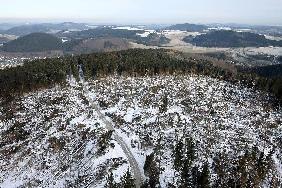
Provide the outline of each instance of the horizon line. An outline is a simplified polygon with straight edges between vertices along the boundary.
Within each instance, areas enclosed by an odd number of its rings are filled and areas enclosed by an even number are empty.
[[[99,20],[91,18],[24,18],[0,17],[0,24],[10,23],[13,24],[32,24],[53,23],[68,23],[66,22],[79,23],[89,24],[106,25],[166,25],[183,24],[187,23],[192,24],[212,25],[219,24],[226,25],[257,26],[282,26],[282,23],[270,24],[272,23],[266,24],[268,23],[260,23],[232,22],[224,21],[226,22],[216,22],[218,21],[213,22],[187,21],[166,21],[162,20],[156,21],[118,21],[112,20],[114,21],[104,20]]]

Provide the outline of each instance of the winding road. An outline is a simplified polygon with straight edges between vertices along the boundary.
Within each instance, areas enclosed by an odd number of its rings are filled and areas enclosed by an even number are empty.
[[[87,98],[91,106],[97,113],[100,119],[105,123],[106,127],[109,131],[113,131],[113,137],[116,141],[121,147],[126,156],[131,167],[133,172],[133,177],[135,180],[135,184],[136,188],[140,188],[141,185],[143,181],[143,177],[141,171],[135,158],[127,144],[125,142],[115,131],[114,125],[112,121],[108,120],[104,114],[101,111],[99,107],[91,97],[87,97],[90,95],[86,95]],[[83,89],[86,94],[90,92],[89,91],[84,83],[83,88]]]

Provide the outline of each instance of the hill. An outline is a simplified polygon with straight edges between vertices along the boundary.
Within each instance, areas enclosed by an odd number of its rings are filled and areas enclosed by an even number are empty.
[[[129,187],[239,187],[281,187],[282,173],[281,165],[282,147],[281,139],[282,119],[281,109],[275,108],[272,97],[267,93],[245,85],[240,82],[232,82],[230,73],[214,66],[210,61],[182,56],[183,54],[166,50],[151,50],[132,49],[126,51],[99,53],[27,62],[22,66],[0,71],[0,94],[17,92],[24,93],[13,98],[0,98],[0,167],[0,187]]]
[[[72,45],[68,43],[64,43],[64,47],[70,47],[69,49],[65,48],[66,51],[69,51],[75,54],[78,54],[87,53],[112,51],[121,50],[125,50],[129,48],[129,44],[125,39],[117,38],[112,38],[108,37],[106,38],[90,39],[80,40],[77,44],[73,45]]]
[[[221,79],[232,82],[239,82],[252,87],[253,87],[255,83],[256,88],[271,92],[280,99],[282,99],[282,83],[278,76],[275,75],[266,77],[255,70],[242,70],[238,69],[238,73],[234,74],[234,71],[222,67],[214,66],[212,61],[199,58],[195,59],[191,57],[185,57],[181,54],[172,51],[160,50],[154,50],[150,49],[146,50],[138,49],[131,49],[129,50],[105,53],[96,53],[70,57],[65,57],[53,59],[37,60],[25,63],[23,66],[16,67],[0,71],[0,90],[2,96],[17,94],[43,87],[47,87],[59,83],[64,83],[69,74],[73,74],[75,78],[79,78],[79,72],[77,68],[78,64],[82,66],[84,70],[85,78],[101,77],[114,74],[123,75],[154,75],[180,73],[193,73],[205,75],[212,77]],[[103,44],[104,46],[106,41],[105,40]]]
[[[204,25],[193,24],[186,23],[182,24],[178,24],[170,26],[164,29],[169,30],[178,30],[182,31],[197,32],[201,32],[207,29],[208,29],[208,27]]]
[[[60,50],[62,47],[62,40],[50,34],[42,33],[33,33],[28,35],[27,35],[14,40],[7,43],[3,45],[3,50],[7,52],[38,52],[54,50]]]
[[[11,35],[22,36],[27,35],[33,33],[41,32],[48,33],[52,33],[57,32],[63,30],[79,30],[88,29],[88,28],[85,24],[81,23],[65,22],[63,23],[54,24],[50,23],[34,24],[26,25],[22,25],[10,28],[10,29],[3,31],[2,32],[2,33]]]
[[[156,33],[151,33],[144,37],[140,36],[145,33],[145,30],[137,30],[117,29],[113,29],[109,27],[97,27],[99,28],[85,30],[81,31],[64,32],[60,32],[56,35],[59,37],[63,37],[77,40],[77,39],[81,40],[82,39],[91,39],[96,38],[94,39],[101,38],[117,38],[130,40],[141,44],[157,46],[168,43],[170,41],[166,37],[160,34]]]
[[[109,27],[97,27],[99,28],[85,30],[81,31],[62,32],[61,32],[56,35],[60,37],[66,37],[74,39],[82,39],[97,38],[108,37],[127,38],[132,38],[136,37],[136,34],[141,34],[145,32],[141,30],[136,30],[118,29],[113,29]]]
[[[189,36],[182,39],[186,42],[191,43],[198,46],[209,47],[255,47],[276,46],[282,46],[282,42],[280,41],[275,41],[266,39],[265,36],[253,33],[247,32],[237,32],[229,30],[220,30],[216,31],[211,31],[205,34],[199,35],[193,38]]]

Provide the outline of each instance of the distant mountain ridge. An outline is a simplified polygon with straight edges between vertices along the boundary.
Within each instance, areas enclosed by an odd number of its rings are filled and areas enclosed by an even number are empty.
[[[54,24],[52,23],[32,24],[28,24],[14,27],[4,31],[2,31],[2,33],[11,35],[22,36],[37,32],[40,32],[49,33],[53,31],[68,30],[72,30],[70,29],[77,30],[81,30],[88,29],[90,28],[86,26],[86,24],[81,23],[65,22],[63,23]]]

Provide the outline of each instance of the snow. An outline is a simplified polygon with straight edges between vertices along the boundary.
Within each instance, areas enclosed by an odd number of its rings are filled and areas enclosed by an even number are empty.
[[[30,185],[34,187],[66,187],[67,184],[74,184],[79,175],[87,174],[91,178],[84,181],[80,186],[84,187],[89,183],[95,184],[95,187],[101,187],[105,184],[107,175],[98,178],[98,173],[107,174],[113,165],[119,169],[118,173],[123,174],[129,167],[127,163],[115,165],[115,163],[123,160],[126,162],[127,159],[121,148],[111,137],[109,141],[111,144],[101,153],[97,153],[99,147],[98,143],[99,137],[107,131],[98,116],[89,105],[84,101],[81,86],[73,80],[69,79],[71,85],[63,88],[57,87],[28,94],[22,97],[16,101],[17,105],[21,107],[14,118],[1,123],[0,132],[5,137],[5,131],[9,129],[15,121],[24,122],[24,129],[30,133],[24,141],[15,141],[10,144],[6,144],[1,150],[5,149],[9,152],[12,148],[19,147],[18,151],[9,155],[4,158],[1,152],[0,171],[0,187],[17,187]],[[64,143],[61,147],[59,143]],[[116,160],[112,159],[119,158]]]
[[[149,32],[145,32],[141,34],[139,33],[135,34],[138,35],[141,37],[148,37],[148,35],[152,33]]]
[[[104,152],[99,152],[101,137],[108,131],[104,122],[90,104],[88,100],[92,100],[98,103],[103,100],[107,105],[101,110],[115,126],[115,133],[122,138],[132,152],[142,173],[146,156],[155,151],[158,139],[161,135],[162,155],[160,181],[161,187],[166,187],[178,179],[179,175],[174,168],[172,154],[176,140],[189,136],[194,140],[197,146],[196,153],[198,157],[192,165],[201,167],[206,160],[211,168],[215,154],[219,152],[226,154],[227,158],[231,160],[243,155],[245,147],[250,148],[257,146],[260,151],[267,155],[274,149],[273,162],[273,174],[282,180],[281,149],[278,142],[281,138],[282,124],[282,114],[281,109],[274,108],[271,104],[271,97],[266,93],[205,76],[193,75],[176,75],[174,76],[135,77],[110,77],[89,81],[86,85],[89,91],[85,90],[71,75],[68,79],[68,85],[64,87],[57,86],[53,88],[30,93],[16,100],[15,105],[19,107],[15,109],[14,117],[4,122],[0,122],[0,134],[9,137],[7,133],[16,121],[24,124],[23,129],[29,133],[24,140],[15,141],[7,143],[0,149],[10,151],[18,147],[17,151],[6,156],[0,161],[0,187],[17,187],[29,184],[34,187],[65,187],[69,184],[78,187],[85,187],[88,183],[95,187],[104,187],[108,172],[113,171],[115,181],[119,182],[121,177],[128,169],[132,170],[120,145],[112,137],[108,139],[108,144]],[[167,111],[161,112],[159,108],[164,95],[167,95],[168,101]],[[82,174],[87,177],[79,184],[74,183]],[[217,176],[214,171],[210,169],[213,182]],[[4,109],[0,107],[0,114],[5,115]],[[267,179],[264,185],[268,186]]]
[[[139,30],[142,31],[144,30],[139,28],[127,26],[118,26],[120,27],[111,28],[114,29],[127,30],[137,30],[135,31]]]
[[[211,27],[213,28],[208,28],[208,30],[232,30],[232,28],[228,27]]]
[[[62,43],[64,43],[68,41],[67,39],[63,39],[62,37],[61,41],[62,39]]]
[[[270,129],[265,127],[275,123],[281,130],[282,125],[276,123],[282,120],[282,112],[275,109],[269,110],[269,96],[264,93],[261,93],[251,88],[245,88],[241,86],[203,76],[193,75],[186,76],[169,76],[147,77],[136,78],[132,77],[110,77],[106,80],[97,80],[89,84],[95,93],[98,100],[106,101],[109,105],[102,111],[106,114],[110,114],[122,118],[124,122],[113,119],[119,134],[130,145],[141,169],[144,165],[146,155],[152,152],[152,147],[156,144],[156,139],[160,133],[160,125],[162,125],[161,132],[164,136],[165,148],[170,148],[173,144],[172,140],[176,137],[175,133],[178,132],[179,137],[187,132],[196,140],[198,148],[198,156],[203,156],[193,164],[201,166],[205,160],[212,162],[211,158],[205,158],[207,151],[212,156],[218,152],[225,153],[231,158],[235,157],[240,155],[246,145],[251,148],[255,145],[261,146],[258,149],[266,154],[271,150],[274,141],[280,129]],[[171,155],[171,149],[164,150],[166,160],[161,164],[165,169],[161,175],[161,184],[164,188],[174,170],[172,166]],[[161,99],[164,94],[168,94],[169,103],[168,110],[162,115],[158,109]],[[149,134],[152,142],[153,146],[142,146],[144,136]],[[263,134],[265,128],[268,132],[267,139],[263,140],[259,135]],[[265,146],[266,140],[271,141],[267,149]],[[188,103],[183,105],[182,101],[189,99]],[[214,141],[209,144],[210,140]],[[209,151],[205,150],[209,147]]]
[[[156,33],[156,31],[154,30],[144,30],[144,33],[138,33],[135,35],[139,35],[141,37],[149,37],[147,36],[153,33]]]

